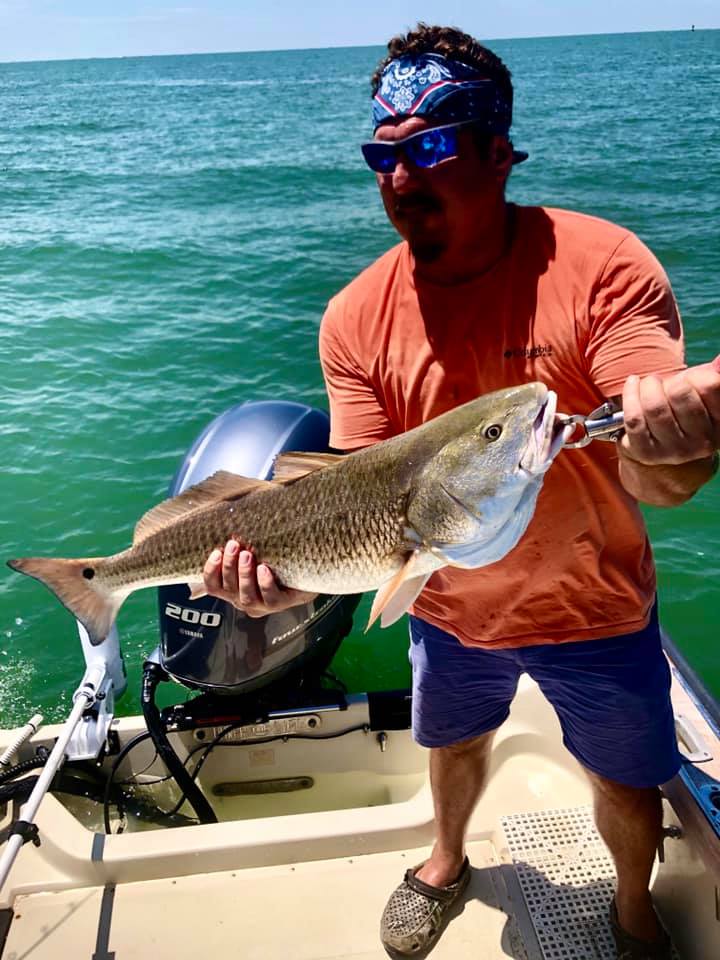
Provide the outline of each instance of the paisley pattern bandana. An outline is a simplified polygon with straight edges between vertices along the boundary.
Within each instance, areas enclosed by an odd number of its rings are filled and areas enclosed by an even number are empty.
[[[511,122],[511,106],[493,81],[479,78],[475,69],[458,61],[449,59],[439,54],[425,53],[417,55],[407,55],[391,61],[383,71],[378,91],[373,100],[373,129],[393,117],[415,115],[428,117],[446,124],[471,120],[487,124],[487,132],[507,136]]]

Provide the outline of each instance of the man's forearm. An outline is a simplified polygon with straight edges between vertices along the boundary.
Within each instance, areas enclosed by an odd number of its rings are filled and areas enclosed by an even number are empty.
[[[714,476],[720,463],[720,457],[717,452],[711,456],[681,464],[665,464],[649,465],[638,462],[627,457],[619,447],[619,475],[624,488],[639,501],[654,506],[677,506],[687,501],[706,483]]]

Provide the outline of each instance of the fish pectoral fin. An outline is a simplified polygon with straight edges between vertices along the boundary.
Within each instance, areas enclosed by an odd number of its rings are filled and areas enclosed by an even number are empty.
[[[273,481],[287,483],[298,479],[309,474],[332,465],[344,459],[343,455],[324,453],[300,452],[291,452],[279,454],[274,463],[273,474]]]
[[[374,599],[365,633],[370,628],[377,618],[381,617],[381,626],[386,627],[397,621],[409,608],[423,589],[432,572],[417,573],[417,554],[413,552],[399,572],[379,588]]]
[[[132,544],[136,545],[181,517],[214,503],[237,499],[255,490],[273,486],[273,482],[240,476],[227,471],[218,471],[207,479],[190,487],[177,496],[164,501],[146,512],[136,525]]]

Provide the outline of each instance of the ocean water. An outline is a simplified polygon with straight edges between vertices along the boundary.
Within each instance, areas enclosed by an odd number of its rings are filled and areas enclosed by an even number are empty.
[[[342,49],[0,65],[0,558],[31,554],[102,555],[126,546],[137,517],[161,498],[186,450],[206,423],[229,406],[243,400],[279,397],[326,405],[316,350],[317,327],[327,299],[395,240],[357,146],[368,135],[369,75],[382,53],[380,48]],[[720,31],[494,41],[515,76],[515,142],[532,155],[512,176],[508,195],[518,202],[563,206],[610,218],[636,231],[655,251],[670,275],[684,317],[690,362],[709,360],[720,350],[720,178]],[[715,694],[720,695],[717,614],[720,597],[720,479],[680,509],[646,511],[659,569],[662,621]],[[72,619],[42,587],[7,570],[0,575],[0,724],[19,724],[39,707],[51,720],[64,717],[84,667]],[[408,677],[405,628],[354,633],[344,644],[333,666],[353,691],[405,685]],[[118,618],[131,684],[118,712],[136,712],[142,659],[157,645],[156,601],[152,591],[131,596]],[[182,700],[183,690],[166,690],[167,700]]]

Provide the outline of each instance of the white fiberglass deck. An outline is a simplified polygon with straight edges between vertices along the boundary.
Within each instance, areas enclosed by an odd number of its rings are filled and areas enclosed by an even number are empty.
[[[426,777],[418,778],[427,758],[403,731],[392,733],[383,753],[374,740],[329,740],[321,758],[325,768],[406,777],[405,788],[389,790],[377,807],[374,793],[353,810],[336,797],[330,809],[262,816],[256,808],[248,819],[107,837],[79,823],[54,796],[45,799],[37,817],[43,845],[23,847],[0,903],[10,924],[1,960],[58,960],[78,957],[96,960],[189,960],[230,956],[250,960],[382,960],[386,955],[379,941],[379,921],[385,902],[408,868],[427,857],[434,832],[431,797]],[[473,867],[472,882],[431,956],[435,960],[614,960],[606,918],[614,878],[609,858],[591,823],[589,784],[578,766],[562,747],[556,718],[533,684],[524,677],[509,721],[501,728],[493,752],[490,784],[470,823],[468,851]],[[720,953],[716,892],[720,876],[693,843],[668,839],[654,889],[660,911],[669,924],[683,960],[714,960]],[[665,822],[679,823],[668,804]]]
[[[387,957],[379,941],[379,919],[387,896],[409,865],[427,856],[427,847],[408,851],[126,884],[110,887],[83,888],[55,894],[38,894],[17,898],[15,917],[3,956],[9,960],[58,960],[71,950],[71,956],[105,960],[131,958],[162,960],[195,960],[199,957],[239,957],[246,960],[376,960]],[[475,866],[465,900],[433,954],[435,958],[524,958],[515,924],[502,909],[508,906],[508,897],[492,843],[480,841],[471,844],[469,853]],[[518,952],[507,952],[514,942]]]

